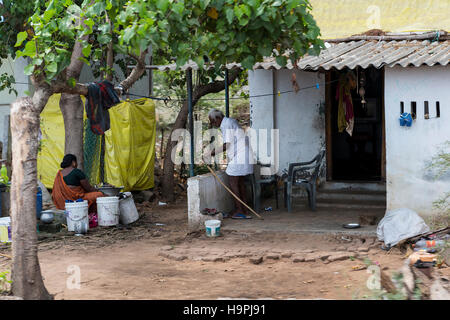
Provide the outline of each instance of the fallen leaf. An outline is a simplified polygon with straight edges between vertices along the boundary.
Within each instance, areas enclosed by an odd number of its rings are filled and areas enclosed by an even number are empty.
[[[356,266],[352,266],[352,270],[355,271],[357,271],[367,269],[367,266],[365,265],[354,265]]]

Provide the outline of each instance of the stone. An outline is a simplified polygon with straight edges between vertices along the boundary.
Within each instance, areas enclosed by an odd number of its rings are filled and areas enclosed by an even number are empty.
[[[277,260],[278,260],[280,259],[280,255],[278,254],[273,253],[266,255],[266,259]]]
[[[228,252],[230,253],[226,253],[224,256],[224,257],[229,258],[235,258],[239,256],[239,254],[234,252]]]
[[[145,191],[141,191],[143,202],[147,201],[150,202],[154,200],[155,199],[155,195],[152,191],[148,190],[143,190]]]
[[[383,243],[376,241],[368,247],[371,249],[379,249],[381,248],[381,244]]]
[[[172,260],[179,261],[181,261],[187,259],[187,256],[186,255],[178,254],[174,254],[171,256]]]
[[[256,265],[261,264],[263,261],[263,256],[260,256],[256,257],[252,257],[248,260],[252,263]]]
[[[305,256],[301,255],[297,255],[293,256],[292,260],[294,263],[303,262],[305,261]]]
[[[166,245],[168,246],[165,246],[161,247],[161,250],[164,251],[169,251],[174,249],[174,247],[172,246]]]
[[[223,257],[219,256],[214,256],[210,255],[205,257],[204,258],[203,256],[201,260],[207,262],[223,262],[226,260]]]
[[[304,249],[306,250],[302,250],[299,252],[304,253],[313,253],[316,251],[312,249]]]
[[[316,256],[318,255],[311,254],[307,254],[304,259],[305,262],[315,262],[318,257]]]
[[[187,259],[187,256],[179,253],[163,251],[159,253],[160,256],[173,260],[177,261],[181,261]]]
[[[55,221],[49,224],[44,223],[40,221],[39,220],[38,226],[39,232],[53,233],[57,233],[61,231],[62,225],[61,223]]]
[[[328,259],[330,262],[346,260],[350,258],[350,256],[353,256],[349,253],[339,253],[332,255],[328,257]]]
[[[281,257],[284,258],[288,258],[292,257],[292,252],[285,252],[281,254]]]

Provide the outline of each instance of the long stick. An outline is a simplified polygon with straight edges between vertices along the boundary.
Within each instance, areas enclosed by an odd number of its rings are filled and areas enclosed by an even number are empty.
[[[0,253],[0,256],[6,257],[7,258],[12,259],[12,256],[6,254]]]
[[[215,173],[208,165],[206,165],[209,170],[219,182],[233,197],[241,203],[260,219],[264,220],[263,218],[250,207],[237,196],[227,187]]]

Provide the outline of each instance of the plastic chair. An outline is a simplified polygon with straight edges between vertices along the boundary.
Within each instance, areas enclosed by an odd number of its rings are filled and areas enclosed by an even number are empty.
[[[314,212],[316,209],[316,182],[319,175],[320,170],[325,151],[323,150],[310,161],[306,162],[292,163],[289,164],[289,168],[287,180],[285,183],[284,195],[285,205],[287,204],[288,212],[291,212],[292,208],[292,190],[293,186],[305,188],[308,194],[308,202],[310,207]]]
[[[276,175],[264,176],[260,176],[260,172],[259,167],[270,167],[270,164],[263,164],[257,163],[255,166],[253,175],[251,175],[251,179],[253,196],[253,207],[256,212],[259,212],[261,204],[261,184],[274,184],[276,203],[277,210],[279,206],[278,201],[278,179]]]

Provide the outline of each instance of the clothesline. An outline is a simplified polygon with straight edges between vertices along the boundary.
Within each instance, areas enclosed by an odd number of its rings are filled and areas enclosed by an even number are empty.
[[[125,93],[125,95],[133,96],[142,98],[146,98],[154,100],[167,102],[172,101],[183,102],[188,100],[186,99],[175,98],[168,96],[152,96],[142,95],[131,93]],[[229,99],[237,100],[238,99],[247,99],[263,97],[272,96],[281,96],[282,94],[286,94],[295,92],[295,90],[289,90],[285,91],[279,91],[275,93],[271,93],[254,95],[250,96],[230,97]],[[311,86],[300,88],[297,91],[301,91],[314,88],[318,89],[322,86],[336,82],[340,80],[333,80],[324,83],[324,84],[317,83]],[[223,101],[227,98],[202,98],[198,100],[205,101]],[[28,83],[14,82],[14,84],[24,84],[29,85]]]

